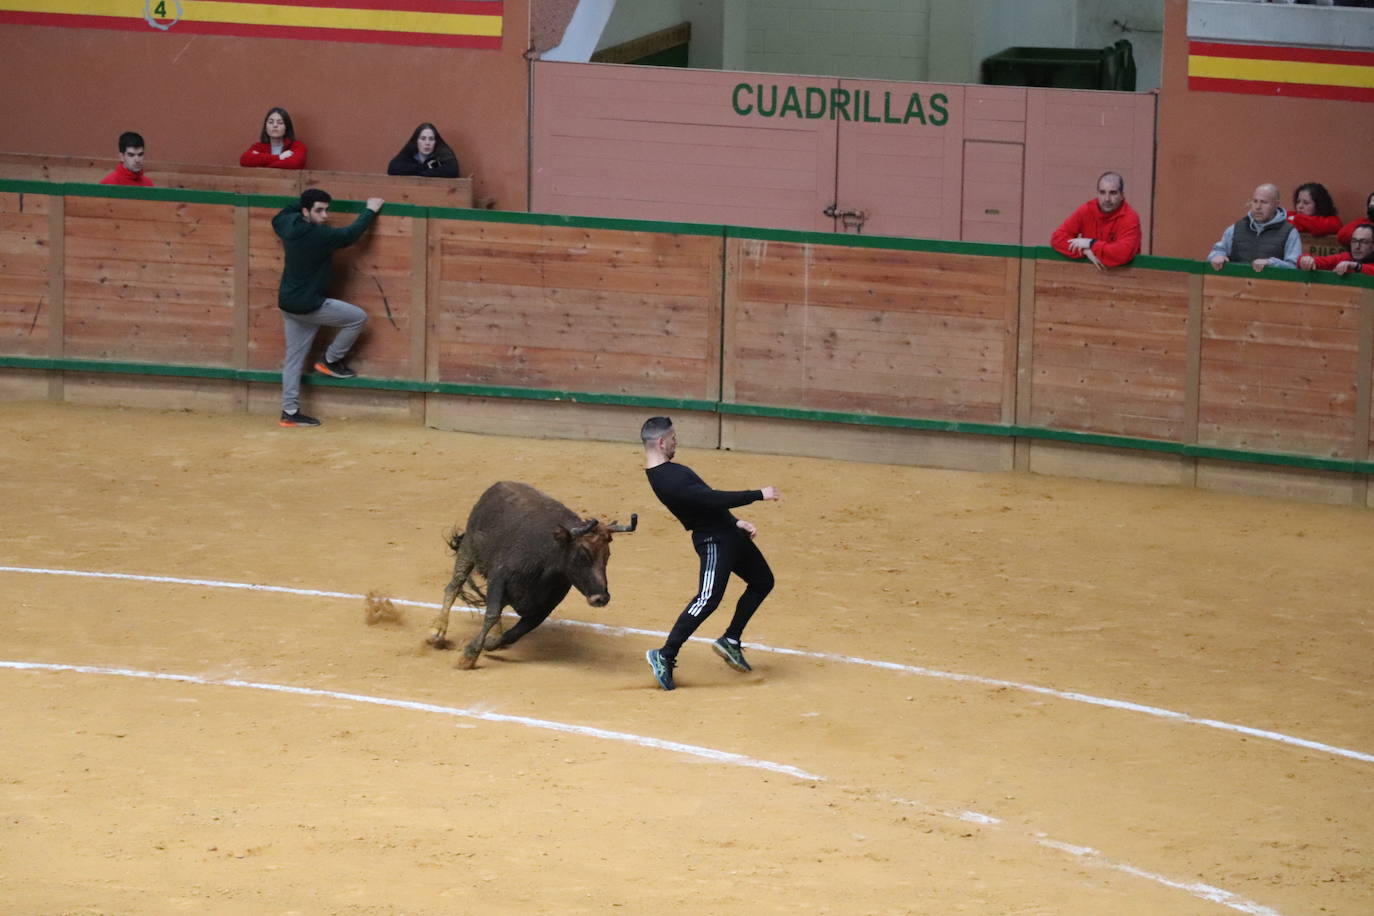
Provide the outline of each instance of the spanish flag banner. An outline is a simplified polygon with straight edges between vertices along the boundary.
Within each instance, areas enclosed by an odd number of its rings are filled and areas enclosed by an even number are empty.
[[[1368,102],[1374,102],[1374,52],[1320,48],[1222,43],[1192,40],[1189,44],[1188,72],[1190,90],[1196,90]]]
[[[501,48],[503,0],[0,0],[0,23],[113,30],[298,39],[324,41],[490,49]]]

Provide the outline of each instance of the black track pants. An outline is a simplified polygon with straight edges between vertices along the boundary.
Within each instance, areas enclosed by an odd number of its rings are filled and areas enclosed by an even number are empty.
[[[678,617],[661,652],[666,658],[675,658],[680,648],[721,602],[729,577],[733,572],[748,585],[738,600],[733,618],[724,635],[735,640],[741,640],[745,626],[774,585],[774,577],[766,560],[751,538],[742,529],[733,529],[693,533],[693,544],[700,558],[699,590],[697,594]]]

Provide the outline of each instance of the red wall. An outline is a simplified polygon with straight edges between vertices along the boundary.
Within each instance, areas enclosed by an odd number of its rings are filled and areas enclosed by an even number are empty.
[[[1187,0],[1166,0],[1164,56],[1157,152],[1155,254],[1201,259],[1227,226],[1241,216],[1255,186],[1268,180],[1279,185],[1285,206],[1290,206],[1294,187],[1308,181],[1319,181],[1331,191],[1341,215],[1347,221],[1363,215],[1368,194],[1374,191],[1374,174],[1369,149],[1374,137],[1374,104],[1189,91],[1187,73]]]
[[[475,196],[493,196],[499,209],[527,208],[527,63],[522,56],[528,41],[529,0],[505,0],[501,50],[449,49],[217,36],[0,25],[0,82],[9,87],[0,124],[0,151],[117,158],[116,139],[123,130],[138,130],[148,142],[148,174],[156,181],[158,160],[205,165],[236,164],[241,151],[258,139],[262,117],[273,104],[290,110],[298,137],[308,145],[311,168],[385,173],[386,165],[420,121],[433,121],[460,157],[463,174],[475,177]]]

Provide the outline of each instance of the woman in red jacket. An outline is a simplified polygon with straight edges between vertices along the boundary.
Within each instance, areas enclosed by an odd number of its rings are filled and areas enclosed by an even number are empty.
[[[1321,183],[1309,182],[1299,186],[1295,192],[1293,210],[1289,211],[1287,219],[1298,231],[1315,236],[1327,236],[1337,234],[1343,226],[1329,192]]]
[[[283,169],[302,169],[306,167],[307,150],[304,144],[295,138],[291,117],[284,108],[272,107],[264,118],[260,141],[252,145],[240,156],[240,165],[246,167],[263,167]]]

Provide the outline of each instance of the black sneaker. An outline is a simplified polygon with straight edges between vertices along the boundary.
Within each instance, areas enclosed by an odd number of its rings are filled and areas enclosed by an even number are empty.
[[[742,648],[739,644],[731,642],[724,636],[712,643],[713,650],[732,668],[741,672],[749,672],[753,670],[742,653]]]
[[[321,425],[321,421],[298,411],[293,413],[288,413],[284,411],[280,414],[279,425],[283,427],[316,427]]]
[[[349,379],[357,377],[357,373],[350,368],[342,361],[331,362],[322,360],[315,363],[314,367],[316,371],[329,376],[342,379]]]
[[[676,660],[664,657],[658,649],[651,649],[646,652],[646,658],[653,674],[660,687],[667,692],[675,689],[673,677],[673,671]]]

